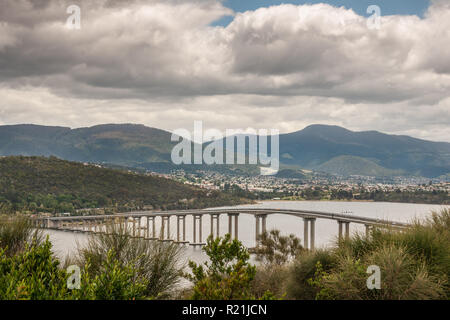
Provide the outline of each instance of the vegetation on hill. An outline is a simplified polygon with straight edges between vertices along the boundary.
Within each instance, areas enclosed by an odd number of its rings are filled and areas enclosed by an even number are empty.
[[[214,191],[209,191],[179,183],[168,179],[129,172],[103,168],[93,165],[65,161],[52,157],[48,158],[40,157],[5,157],[0,159],[0,213],[27,212],[35,213],[40,212],[56,213],[61,212],[74,212],[78,209],[106,207],[113,211],[123,211],[147,208],[162,209],[178,209],[199,208],[240,204],[243,200],[233,195]]]
[[[395,175],[402,170],[405,175],[415,175],[432,178],[450,173],[450,143],[425,141],[406,136],[390,135],[375,131],[355,132],[338,126],[312,125],[298,132],[280,135],[280,154],[286,156],[281,159],[284,165],[296,165],[302,168],[318,170],[323,163],[327,172],[336,173],[345,165],[345,171],[361,175],[372,173],[384,175]],[[351,159],[352,167],[345,164],[345,159]],[[338,158],[341,156],[345,156],[350,158]]]
[[[426,141],[405,136],[389,135],[374,131],[362,132],[353,132],[337,126],[313,125],[300,131],[280,135],[280,145],[281,165],[291,167],[325,171],[334,174],[381,175],[413,175],[433,178],[450,174],[450,143]],[[31,125],[0,126],[0,155],[55,156],[65,160],[115,164],[130,167],[172,169],[171,152],[177,142],[172,142],[170,132],[140,125],[126,124],[109,124],[85,128],[73,129],[61,127],[51,127]],[[246,174],[256,172],[257,166],[236,167],[232,166],[200,166],[202,170],[206,168],[225,173],[233,172]],[[291,175],[292,171],[283,174]],[[188,170],[196,168],[192,165]]]
[[[371,176],[383,177],[394,176],[401,176],[405,173],[401,170],[395,170],[384,168],[379,165],[371,160],[355,156],[346,156],[344,155],[342,156],[335,157],[320,165],[315,168],[316,170],[328,173],[336,174],[344,176],[356,175]]]

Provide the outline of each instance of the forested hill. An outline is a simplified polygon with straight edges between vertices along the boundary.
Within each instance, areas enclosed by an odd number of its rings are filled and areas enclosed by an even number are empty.
[[[21,157],[0,157],[0,213],[10,213],[19,211],[40,212],[73,212],[77,209],[86,208],[108,207],[115,211],[141,209],[145,206],[151,206],[156,209],[179,209],[198,208],[239,204],[242,200],[227,194],[215,191],[209,191],[186,185],[164,178],[144,175],[62,160],[52,157]]]

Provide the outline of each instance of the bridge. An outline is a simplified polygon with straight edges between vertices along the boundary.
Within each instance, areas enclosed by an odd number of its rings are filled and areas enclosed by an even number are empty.
[[[315,246],[315,223],[317,219],[336,220],[339,240],[350,237],[350,223],[364,225],[368,237],[373,227],[403,229],[408,228],[410,224],[379,219],[351,215],[347,214],[305,210],[242,208],[234,208],[232,209],[208,209],[165,211],[145,211],[121,213],[110,215],[37,218],[32,220],[36,227],[74,232],[97,233],[107,233],[116,225],[120,225],[134,237],[140,237],[150,240],[168,241],[183,244],[189,244],[195,246],[205,245],[202,235],[202,222],[204,217],[210,217],[210,235],[219,237],[219,223],[221,215],[228,215],[228,233],[238,240],[239,216],[243,214],[253,215],[255,219],[255,240],[257,246],[261,236],[266,230],[266,220],[268,215],[280,214],[293,216],[303,219],[303,246],[308,249],[313,250]],[[186,241],[186,216],[192,216],[193,228],[192,241]],[[170,225],[171,218],[176,218],[176,237],[171,238]],[[160,225],[160,231],[158,237],[156,231],[156,223],[158,218]]]

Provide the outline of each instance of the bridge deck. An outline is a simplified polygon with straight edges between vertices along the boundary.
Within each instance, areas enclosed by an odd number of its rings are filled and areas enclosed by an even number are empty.
[[[109,219],[120,217],[133,217],[135,218],[156,216],[154,217],[181,216],[192,215],[199,216],[215,214],[241,214],[260,215],[283,214],[290,215],[302,218],[317,218],[334,220],[338,221],[369,225],[376,225],[391,226],[401,228],[409,227],[410,224],[381,219],[371,218],[345,214],[318,211],[304,210],[274,209],[242,208],[233,208],[231,209],[214,209],[192,210],[162,211],[141,211],[122,213],[111,215],[83,216],[60,217],[44,218],[36,218],[36,220],[48,220],[52,221],[69,222],[92,220]]]

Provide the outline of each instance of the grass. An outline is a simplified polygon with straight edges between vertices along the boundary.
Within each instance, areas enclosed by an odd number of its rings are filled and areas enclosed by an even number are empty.
[[[31,244],[34,240],[35,244],[43,243],[44,238],[41,230],[33,228],[31,221],[28,217],[21,215],[16,215],[12,216],[6,215],[2,215],[0,218],[0,248],[4,250],[7,256],[13,256],[23,251],[27,244]]]

